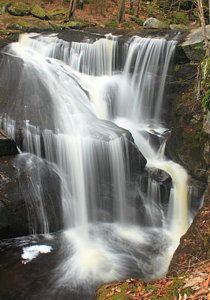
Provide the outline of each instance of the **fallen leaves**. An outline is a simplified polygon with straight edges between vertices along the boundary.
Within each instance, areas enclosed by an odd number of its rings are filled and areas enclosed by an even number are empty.
[[[106,285],[104,289],[106,292],[104,296],[98,299],[110,299],[108,300],[117,299],[121,299],[138,300],[149,300],[153,299],[168,300],[210,300],[210,291],[209,287],[210,281],[210,262],[206,261],[199,264],[201,265],[196,265],[194,269],[190,269],[187,274],[186,272],[183,276],[174,277],[170,278],[165,278],[151,282],[147,283],[136,279],[130,278],[123,282],[118,282]]]

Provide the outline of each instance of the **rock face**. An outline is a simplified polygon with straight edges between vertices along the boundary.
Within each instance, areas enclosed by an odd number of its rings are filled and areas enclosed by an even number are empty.
[[[18,184],[18,179],[17,172],[13,164],[14,156],[9,157],[5,157],[1,158],[0,163],[0,176],[1,180],[0,187],[0,238],[7,238],[14,237],[22,235],[27,235],[29,231],[28,226],[27,214],[26,209],[23,198],[19,191]]]
[[[204,39],[202,33],[202,29],[201,27],[197,29],[192,31],[191,32],[187,37],[183,43],[182,42],[182,47],[187,56],[190,60],[197,61],[201,61],[205,54],[205,52],[203,48],[203,41]],[[207,25],[206,28],[209,41],[210,39],[210,25]]]
[[[14,141],[15,140],[10,139],[3,130],[0,129],[0,157],[8,155],[14,155],[18,154],[18,150],[16,145]]]
[[[201,100],[197,98],[197,80],[199,64],[192,64],[183,60],[183,63],[176,64],[174,72],[174,78],[167,87],[167,98],[172,107],[171,123],[172,131],[167,143],[166,148],[168,156],[186,168],[191,175],[201,181],[206,182],[208,164],[204,156],[204,149],[209,136],[203,131],[203,110],[201,104]]]
[[[60,185],[58,176],[51,171],[44,163],[40,166],[38,161],[34,160],[34,165],[30,164],[30,169],[28,164],[24,165],[24,161],[29,162],[31,158],[28,156],[23,159],[21,165],[17,163],[21,156],[20,154],[16,156],[1,157],[0,162],[0,239],[4,238],[8,238],[26,235],[35,231],[39,232],[43,232],[43,218],[39,219],[41,214],[39,209],[42,204],[45,210],[45,205],[50,208],[46,213],[49,225],[49,231],[59,230],[62,226],[61,222],[62,218],[61,214],[60,195]],[[43,184],[43,193],[45,204],[41,203],[40,195],[37,194],[36,185],[33,181],[34,178],[29,176],[33,174],[37,175],[37,171]],[[19,165],[21,168],[17,169]]]
[[[143,27],[146,29],[166,29],[169,27],[164,23],[155,18],[149,18],[144,22]]]

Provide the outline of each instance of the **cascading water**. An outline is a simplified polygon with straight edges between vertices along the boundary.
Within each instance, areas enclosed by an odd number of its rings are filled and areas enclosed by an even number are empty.
[[[55,35],[45,36],[34,34],[21,35],[19,42],[10,45],[2,51],[3,58],[1,64],[4,74],[0,79],[5,90],[10,91],[1,119],[2,127],[16,140],[22,151],[31,153],[46,160],[60,178],[61,182],[61,200],[63,211],[64,228],[63,239],[63,261],[59,265],[57,271],[57,286],[69,286],[88,285],[134,276],[140,276],[147,279],[159,276],[165,272],[173,250],[178,240],[188,227],[188,199],[187,174],[182,167],[164,157],[164,147],[168,131],[162,124],[162,107],[164,103],[164,91],[169,65],[176,45],[175,41],[134,37],[126,45],[127,52],[123,70],[118,70],[116,64],[118,45],[117,39],[108,36],[93,43],[68,43],[58,39]],[[173,185],[170,194],[170,202],[167,210],[162,205],[160,188],[158,183],[149,177],[145,188],[145,174],[142,178],[142,168],[145,164],[141,152],[147,161],[147,170],[158,169],[165,171],[171,176]],[[47,216],[42,208],[43,219],[45,223],[43,233],[48,233]],[[24,155],[20,155],[19,161],[26,159]],[[132,152],[137,161],[133,162]],[[158,140],[157,144],[152,143],[154,139]],[[44,202],[44,196],[40,196]]]

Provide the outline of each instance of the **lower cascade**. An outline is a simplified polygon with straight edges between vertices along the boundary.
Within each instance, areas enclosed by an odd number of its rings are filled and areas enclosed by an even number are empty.
[[[0,112],[1,127],[15,140],[20,150],[15,161],[15,166],[20,174],[25,173],[25,180],[20,182],[20,189],[24,196],[28,213],[31,234],[45,234],[47,241],[53,239],[53,233],[61,230],[61,252],[54,272],[50,275],[55,289],[63,288],[76,289],[80,287],[89,289],[102,283],[136,276],[147,280],[161,276],[167,271],[168,265],[181,236],[186,232],[190,222],[190,207],[188,197],[188,176],[184,168],[168,159],[165,154],[165,146],[170,132],[165,121],[164,108],[167,100],[164,93],[171,63],[176,45],[176,41],[167,41],[162,38],[143,38],[135,36],[125,43],[119,43],[118,38],[108,35],[95,41],[87,40],[80,43],[63,41],[55,35],[23,34],[18,41],[3,48],[0,64],[0,86],[5,92],[7,100]],[[53,247],[41,246],[24,247],[24,258],[29,265],[32,258],[39,259],[39,253],[53,253]],[[47,180],[51,179],[59,179],[59,196],[60,202],[55,205],[54,200],[47,187]]]

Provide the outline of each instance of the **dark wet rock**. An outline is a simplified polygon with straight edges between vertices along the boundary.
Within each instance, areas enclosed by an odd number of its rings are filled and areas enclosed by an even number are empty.
[[[16,144],[12,139],[8,137],[4,131],[0,129],[0,157],[10,155],[14,155],[18,154],[18,150]]]
[[[13,164],[15,158],[11,156],[12,157],[2,157],[0,161],[0,175],[1,179],[0,188],[0,238],[6,238],[18,236],[25,235],[29,233],[28,226],[27,214],[25,205],[23,197],[20,193],[18,181],[18,175],[16,170]]]
[[[167,184],[171,185],[172,181],[171,176],[169,174],[162,170],[154,168],[148,168],[147,170],[150,177],[150,178],[154,180],[160,184]]]
[[[21,158],[21,154],[16,156],[4,157],[0,158],[0,175],[1,179],[0,188],[0,238],[8,238],[26,235],[35,230],[40,233],[43,228],[42,219],[40,219],[39,210],[39,206],[40,198],[37,194],[36,186],[33,181],[33,177],[38,173],[43,184],[43,196],[45,203],[44,203],[48,208],[46,214],[48,218],[49,226],[49,231],[59,230],[62,226],[61,222],[62,218],[61,214],[59,177],[49,169],[44,162],[42,166],[38,166],[38,158],[34,163],[29,170],[28,164],[24,164],[24,160],[21,165],[17,163],[17,160]],[[29,159],[29,155],[24,158],[28,161]],[[18,166],[22,167],[18,170]],[[35,206],[35,205],[37,205],[37,210]]]
[[[143,171],[146,165],[147,161],[140,151],[139,150],[132,140],[130,140],[128,150],[130,160],[129,161],[131,175],[132,174],[138,173]]]
[[[13,299],[24,300],[28,299],[33,300],[37,300],[38,298],[48,300],[54,300],[58,299],[63,300],[91,300],[95,291],[91,291],[91,297],[88,290],[84,295],[81,287],[78,291],[72,291],[71,289],[63,288],[56,290],[56,283],[54,278],[58,271],[57,268],[62,259],[62,243],[63,245],[62,234],[51,235],[51,240],[43,236],[27,236],[20,238],[4,240],[0,241],[0,300],[11,300]],[[31,245],[45,245],[53,248],[50,253],[43,254],[39,254],[39,256],[25,265],[22,261],[21,254],[23,254],[23,247],[33,246]]]

